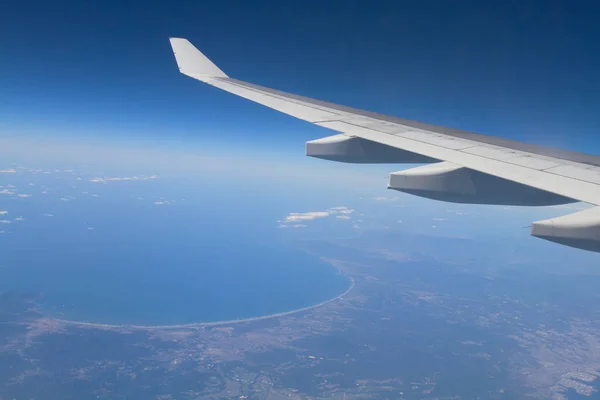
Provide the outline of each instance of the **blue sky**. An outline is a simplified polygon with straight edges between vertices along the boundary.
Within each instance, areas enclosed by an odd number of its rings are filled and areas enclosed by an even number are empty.
[[[600,29],[595,18],[600,7],[595,1],[341,1],[260,1],[144,2],[124,1],[80,2],[9,1],[2,9],[0,128],[1,136],[92,139],[110,141],[114,139],[160,144],[166,142],[189,146],[196,143],[218,147],[235,144],[244,151],[259,148],[301,157],[305,141],[329,134],[325,130],[263,108],[181,76],[177,71],[167,38],[175,35],[189,38],[231,76],[280,89],[376,111],[479,132],[591,152],[600,152],[597,137],[600,100],[600,52],[595,51]]]

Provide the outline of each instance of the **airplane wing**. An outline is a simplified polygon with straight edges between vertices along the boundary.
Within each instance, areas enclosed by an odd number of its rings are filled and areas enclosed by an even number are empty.
[[[170,41],[181,73],[223,90],[338,133],[306,143],[306,155],[334,161],[357,163],[414,163],[426,165],[391,173],[388,188],[432,199],[460,203],[535,206],[565,204],[579,201],[599,206],[600,202],[600,156],[562,150],[428,124],[351,108],[280,91],[230,78],[187,40],[172,37]],[[574,247],[600,252],[600,206],[589,209],[560,217],[534,222],[530,228],[533,236]]]

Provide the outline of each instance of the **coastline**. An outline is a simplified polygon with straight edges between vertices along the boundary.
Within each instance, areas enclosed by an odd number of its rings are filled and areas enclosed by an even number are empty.
[[[172,325],[138,325],[116,324],[107,324],[87,322],[67,320],[55,318],[51,318],[57,322],[73,326],[109,329],[130,329],[149,330],[174,329],[197,328],[227,325],[244,323],[280,317],[286,316],[318,308],[335,301],[341,299],[352,291],[355,286],[355,280],[350,276],[346,275],[351,284],[347,290],[337,296],[316,304],[298,309],[272,314],[262,316],[220,321],[206,322],[191,323]]]

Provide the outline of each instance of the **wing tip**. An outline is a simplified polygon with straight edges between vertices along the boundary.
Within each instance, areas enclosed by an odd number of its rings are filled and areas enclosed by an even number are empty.
[[[225,73],[210,60],[187,39],[180,37],[168,37],[179,68],[181,73],[197,79],[217,77],[228,77]]]

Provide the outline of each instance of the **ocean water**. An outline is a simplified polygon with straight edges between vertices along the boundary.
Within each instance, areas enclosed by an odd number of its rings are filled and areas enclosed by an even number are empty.
[[[240,319],[280,313],[317,304],[343,293],[349,286],[349,281],[330,265],[287,244],[277,220],[290,211],[290,205],[262,191],[246,192],[233,191],[222,185],[187,186],[179,182],[113,182],[106,185],[89,185],[71,190],[66,185],[49,196],[36,196],[0,205],[10,209],[11,216],[23,215],[24,221],[13,221],[0,238],[0,291],[8,290],[41,293],[39,304],[44,312],[61,319],[108,324],[170,325]]]

